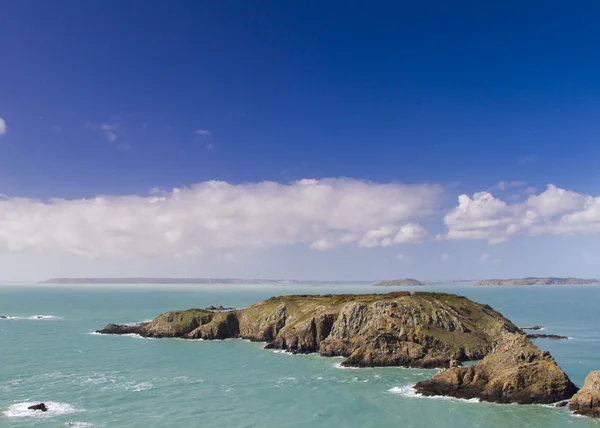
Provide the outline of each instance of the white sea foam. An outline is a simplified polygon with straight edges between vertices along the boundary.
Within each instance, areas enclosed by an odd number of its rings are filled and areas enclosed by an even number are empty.
[[[452,397],[444,396],[426,396],[419,393],[416,390],[412,385],[407,385],[405,386],[395,387],[388,390],[391,393],[413,398],[419,398],[441,400],[447,400],[458,401],[468,403],[478,403],[481,401],[477,398],[469,399],[464,399]]]
[[[101,333],[94,331],[86,334],[90,335],[109,336],[111,336],[128,337],[137,339],[152,340],[156,339],[157,338],[145,337],[135,333],[121,334],[109,334]]]
[[[31,410],[27,408],[40,402],[24,402],[11,405],[7,410],[3,412],[4,416],[14,418],[23,418],[27,417],[36,418],[48,418],[80,412],[83,410],[75,408],[73,405],[67,403],[51,402],[45,402],[47,408],[46,412]]]
[[[71,428],[88,428],[93,426],[93,424],[85,422],[68,422],[63,426]]]

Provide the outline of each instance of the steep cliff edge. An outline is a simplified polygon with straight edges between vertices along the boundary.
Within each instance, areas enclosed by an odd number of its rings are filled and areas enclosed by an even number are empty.
[[[439,372],[430,378],[415,385],[417,392],[427,396],[441,395],[467,399],[477,398],[483,401],[502,403],[536,404],[547,404],[567,399],[577,392],[577,388],[557,364],[548,352],[543,352],[533,345],[528,338],[520,334],[505,333],[503,337],[483,360],[470,367],[458,367]]]
[[[583,415],[591,417],[600,418],[600,371],[593,371],[585,379],[584,385],[578,393],[574,395],[569,405],[569,409],[576,414]]]

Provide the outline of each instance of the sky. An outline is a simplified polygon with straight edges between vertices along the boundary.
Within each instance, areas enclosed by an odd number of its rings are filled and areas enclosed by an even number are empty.
[[[2,2],[0,14],[0,280],[32,281],[51,277],[140,276],[362,280],[402,278],[439,279],[538,276],[600,277],[600,48],[599,3],[595,1],[415,2],[220,1],[152,1],[126,0],[37,2]]]

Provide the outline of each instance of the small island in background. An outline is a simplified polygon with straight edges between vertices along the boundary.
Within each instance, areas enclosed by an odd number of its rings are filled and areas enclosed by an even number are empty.
[[[412,278],[404,278],[406,279],[388,280],[382,281],[376,284],[373,285],[375,286],[423,286],[427,284],[425,283]]]
[[[596,279],[587,279],[568,277],[569,278],[553,277],[542,278],[540,277],[525,277],[527,278],[515,279],[496,279],[480,280],[476,282],[476,285],[481,286],[510,286],[533,285],[565,285],[588,284],[600,284],[600,282]]]

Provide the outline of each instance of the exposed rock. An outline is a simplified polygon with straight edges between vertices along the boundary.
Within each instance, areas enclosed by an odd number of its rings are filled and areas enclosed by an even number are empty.
[[[576,414],[583,415],[591,417],[600,418],[600,371],[592,371],[586,378],[583,386],[578,393],[574,395],[568,408]]]
[[[8,316],[0,315],[0,319],[8,319]]]
[[[390,280],[382,281],[376,284],[373,285],[377,286],[423,286],[427,284],[412,278],[405,278],[407,279]]]
[[[39,410],[43,412],[45,412],[48,410],[45,404],[43,403],[38,403],[40,404],[33,405],[28,407],[29,410]]]
[[[577,388],[560,368],[548,352],[543,352],[536,348],[523,334],[505,333],[503,338],[485,358],[473,366],[456,368],[437,373],[429,379],[418,383],[414,388],[420,393],[427,396],[441,395],[467,399],[477,398],[483,401],[502,403],[537,404],[548,404],[567,399],[577,392]]]
[[[232,307],[224,307],[221,305],[217,306],[211,305],[207,307],[206,310],[211,311],[231,311],[236,309]]]
[[[563,285],[567,284],[571,285],[586,284],[600,284],[600,282],[596,279],[587,279],[568,277],[569,278],[553,277],[542,278],[538,277],[526,277],[528,278],[514,279],[490,279],[477,281],[476,285],[483,286],[508,286],[531,285]]]
[[[535,325],[536,326],[528,327],[523,327],[520,329],[525,330],[543,330],[544,328],[543,326]]]
[[[387,366],[403,366],[424,368],[449,367],[465,360],[481,359],[490,352],[505,331],[523,334],[515,325],[488,306],[479,304],[462,297],[444,293],[398,292],[389,294],[349,295],[305,295],[274,297],[241,310],[218,312],[196,309],[166,313],[149,322],[133,326],[108,324],[100,333],[117,334],[135,333],[147,337],[175,337],[212,339],[239,338],[267,342],[266,348],[283,349],[293,353],[319,352],[323,356],[347,356],[344,365],[362,367]]]
[[[527,334],[527,338],[532,339],[544,338],[548,339],[557,340],[569,339],[569,337],[568,336],[564,336],[552,334]]]
[[[560,408],[565,407],[569,405],[569,401],[567,400],[563,400],[565,401],[561,401],[554,404],[554,407]]]

